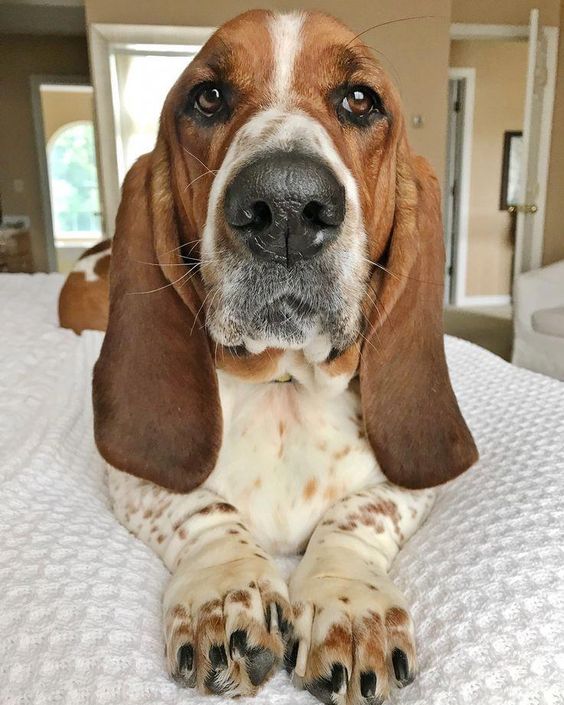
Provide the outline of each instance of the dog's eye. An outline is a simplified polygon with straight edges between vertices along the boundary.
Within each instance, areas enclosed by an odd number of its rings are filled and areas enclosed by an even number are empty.
[[[194,107],[202,114],[206,117],[211,117],[217,114],[224,106],[225,101],[221,90],[219,87],[213,84],[203,84],[198,90],[194,99]]]
[[[359,125],[366,125],[375,117],[383,114],[382,102],[379,96],[371,89],[365,86],[354,86],[347,89],[338,107],[339,117]]]

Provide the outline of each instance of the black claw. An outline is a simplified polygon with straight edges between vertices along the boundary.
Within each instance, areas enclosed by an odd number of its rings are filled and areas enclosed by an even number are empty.
[[[183,644],[179,649],[177,653],[177,657],[178,669],[182,672],[188,672],[192,671],[194,660],[194,652],[193,648],[191,644]]]
[[[224,646],[215,644],[217,645],[212,645],[209,651],[209,659],[213,669],[226,668],[228,664],[227,657]]]
[[[284,638],[290,633],[291,626],[289,621],[284,618],[283,610],[281,606],[276,602],[276,606],[279,628],[281,633]]]
[[[246,657],[246,666],[248,675],[252,685],[257,686],[263,683],[272,670],[277,661],[276,655],[269,649],[262,647],[254,647],[247,650]]]
[[[270,630],[271,620],[271,607],[269,603],[264,609],[264,617],[266,625],[267,630]]]
[[[245,657],[248,648],[247,635],[245,630],[237,630],[232,633],[230,640],[230,653],[232,657],[238,654]]]
[[[347,671],[343,665],[339,664],[334,664],[332,668],[331,679],[332,689],[334,693],[340,692],[343,685],[348,679],[348,675]]]
[[[404,651],[398,648],[395,648],[392,654],[392,660],[395,676],[397,680],[402,686],[407,685],[412,682],[413,678],[409,670],[409,664],[407,656]]]
[[[313,681],[305,683],[305,688],[315,697],[326,705],[333,705],[333,697],[335,693],[339,692],[343,684],[347,677],[347,670],[340,664],[334,664],[331,672],[331,676],[318,678]]]
[[[284,660],[284,666],[288,673],[291,673],[294,669],[296,665],[297,657],[299,646],[299,641],[295,640],[288,643],[285,653]]]
[[[376,692],[377,678],[374,672],[370,671],[361,673],[360,680],[360,688],[362,696],[366,698],[373,698]]]

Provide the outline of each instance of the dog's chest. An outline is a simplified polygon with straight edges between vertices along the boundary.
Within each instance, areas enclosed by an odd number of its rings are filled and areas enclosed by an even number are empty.
[[[362,430],[358,395],[349,389],[332,399],[293,383],[248,384],[220,374],[220,389],[224,422],[224,437],[217,466],[204,485],[234,504],[242,513],[249,527],[264,548],[274,553],[294,553],[303,548],[326,509],[341,497],[384,479]]]

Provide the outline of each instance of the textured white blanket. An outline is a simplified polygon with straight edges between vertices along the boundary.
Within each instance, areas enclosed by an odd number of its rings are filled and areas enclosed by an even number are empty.
[[[159,602],[167,574],[157,557],[116,522],[108,507],[103,463],[95,451],[91,429],[90,374],[102,337],[92,332],[79,337],[56,327],[56,297],[63,278],[56,275],[0,275],[0,705],[163,705],[219,702],[179,688],[165,676]],[[459,340],[447,339],[447,351],[455,389],[483,456],[478,466],[443,490],[431,517],[401,553],[392,571],[411,603],[417,627],[421,674],[412,686],[394,695],[392,702],[407,705],[531,705],[564,704],[564,384],[514,367],[481,349]],[[296,705],[316,702],[309,694],[296,692],[282,672],[252,701],[258,705]]]

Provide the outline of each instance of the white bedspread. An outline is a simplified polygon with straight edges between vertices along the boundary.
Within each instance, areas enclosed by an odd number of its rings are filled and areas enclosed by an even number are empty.
[[[56,327],[56,298],[62,279],[59,275],[0,275],[0,705],[161,705],[219,702],[176,687],[165,675],[159,601],[168,574],[156,556],[115,521],[109,509],[104,480],[104,466],[95,449],[91,429],[90,374],[102,337],[92,332],[79,337]],[[407,705],[556,705],[564,702],[564,384],[511,366],[484,350],[453,338],[446,341],[454,385],[481,452],[480,465],[444,489],[429,520],[401,553],[392,571],[411,603],[417,627],[421,674],[412,686],[393,695],[392,702]],[[253,701],[259,705],[290,705],[316,702],[309,694],[296,692],[282,672]]]

